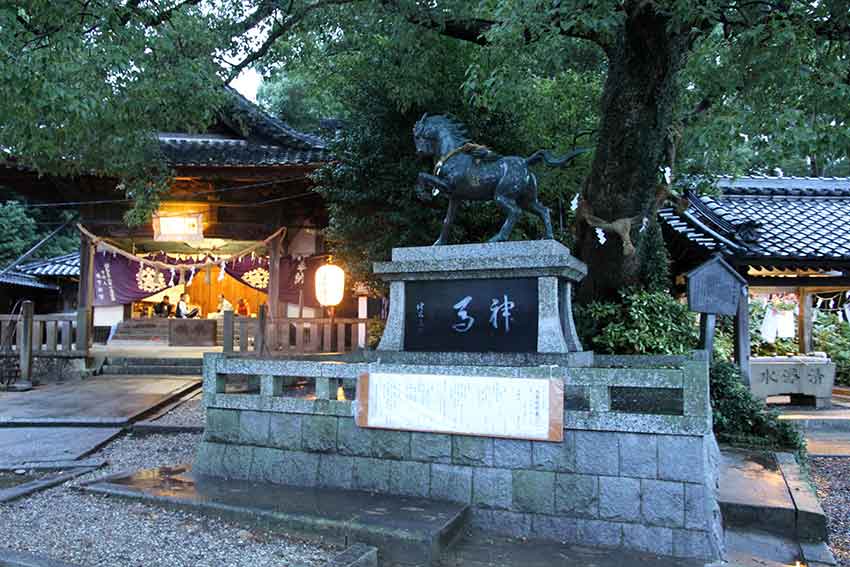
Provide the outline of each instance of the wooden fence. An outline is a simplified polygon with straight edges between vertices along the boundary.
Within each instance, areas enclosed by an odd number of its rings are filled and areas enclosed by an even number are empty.
[[[32,357],[75,358],[83,358],[87,356],[90,343],[89,331],[90,325],[89,310],[79,309],[75,314],[59,314],[35,315],[32,301],[23,301],[19,314],[0,315],[0,357],[19,357],[20,377],[24,380],[30,380],[32,375]]]
[[[223,329],[222,337],[223,351],[227,353],[235,353],[265,355],[281,355],[307,353],[348,352],[364,347],[368,336],[368,319],[346,318],[284,318],[270,321],[262,305],[257,318],[252,318],[237,316],[230,312],[225,312],[222,319]]]

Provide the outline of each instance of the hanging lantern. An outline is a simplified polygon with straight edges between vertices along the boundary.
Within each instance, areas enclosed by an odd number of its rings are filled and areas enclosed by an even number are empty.
[[[338,305],[341,301],[343,297],[345,281],[345,272],[339,267],[332,264],[325,264],[317,269],[315,275],[315,289],[316,297],[320,304],[325,307],[332,307]]]
[[[187,242],[198,241],[203,240],[203,213],[191,213],[182,215],[166,216],[155,214],[152,219],[155,241],[164,241]]]

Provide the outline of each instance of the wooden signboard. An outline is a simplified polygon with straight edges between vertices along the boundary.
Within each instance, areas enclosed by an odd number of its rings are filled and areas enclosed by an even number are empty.
[[[696,268],[687,274],[688,285],[687,292],[689,309],[694,312],[711,314],[730,315],[736,315],[742,295],[741,290],[748,282],[739,274],[718,254]]]
[[[558,378],[544,379],[425,374],[365,373],[357,382],[357,424],[361,427],[547,441],[563,441],[564,399],[563,380]]]

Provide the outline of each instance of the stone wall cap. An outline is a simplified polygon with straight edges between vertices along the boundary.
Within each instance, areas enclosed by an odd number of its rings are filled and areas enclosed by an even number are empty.
[[[573,281],[580,281],[587,273],[587,265],[571,255],[568,248],[555,240],[538,240],[441,246],[394,248],[391,262],[376,262],[373,267],[374,273],[385,276],[404,274],[453,273],[452,278],[463,277],[506,277],[555,276],[565,277]]]
[[[451,245],[392,248],[392,262],[447,260],[453,259],[484,258],[492,258],[540,256],[571,256],[570,249],[555,240],[528,240],[524,241],[513,241]]]

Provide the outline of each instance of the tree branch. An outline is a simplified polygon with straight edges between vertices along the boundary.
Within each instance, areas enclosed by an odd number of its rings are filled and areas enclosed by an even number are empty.
[[[299,23],[311,13],[321,8],[333,5],[342,5],[359,1],[357,0],[317,0],[307,6],[298,14],[289,14],[280,22],[275,22],[269,34],[260,46],[246,56],[239,62],[233,66],[228,74],[227,83],[235,78],[246,68],[255,62],[263,58],[270,50],[276,41]],[[272,9],[269,15],[274,14],[274,9]]]

